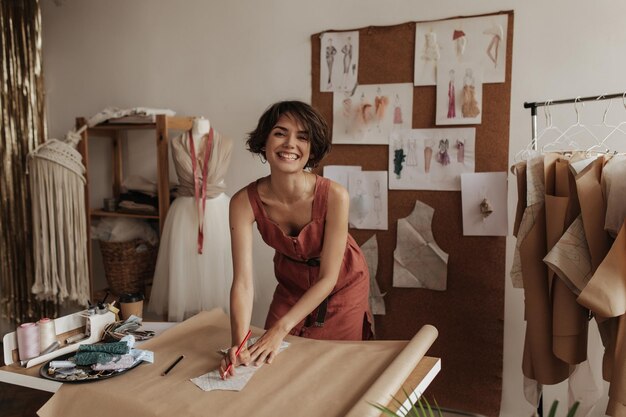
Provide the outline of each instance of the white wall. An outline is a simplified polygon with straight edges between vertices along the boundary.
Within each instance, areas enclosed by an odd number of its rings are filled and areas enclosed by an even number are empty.
[[[463,0],[420,1],[416,0],[319,0],[315,1],[289,0],[182,1],[166,0],[43,0],[44,68],[50,131],[52,137],[60,137],[72,127],[75,116],[89,116],[110,105],[121,107],[149,106],[174,109],[181,115],[204,115],[211,119],[216,127],[237,141],[227,182],[229,194],[269,171],[244,150],[244,135],[254,127],[258,117],[268,105],[280,99],[293,98],[309,101],[311,96],[310,35],[328,29],[348,29],[371,25],[390,25],[407,22],[515,9],[510,144],[511,158],[528,143],[530,136],[530,113],[521,106],[524,101],[565,98],[624,91],[626,29],[623,24],[626,2],[611,0],[596,2],[564,0],[543,1],[485,0],[478,2]],[[504,367],[504,388],[501,416],[523,416],[532,414],[532,408],[523,400],[520,368],[524,329],[522,292],[512,288],[506,275]],[[254,313],[254,324],[262,325],[274,284],[271,262],[272,253],[258,238],[255,245],[256,274],[259,284],[257,308]],[[559,396],[561,412],[565,412],[566,386],[546,387],[546,403]],[[598,332],[591,332],[590,355],[597,366],[601,353]],[[556,122],[571,123],[575,117],[571,108],[554,110]],[[591,123],[600,123],[602,111],[588,104],[585,111]],[[142,158],[130,161],[138,172],[148,171],[153,160]],[[508,238],[507,271],[511,263],[514,239]],[[515,189],[513,184],[509,193],[511,219],[514,212]],[[106,195],[106,185],[98,185],[94,202]],[[625,118],[620,105],[611,110],[615,118]],[[602,403],[594,415],[604,415]]]

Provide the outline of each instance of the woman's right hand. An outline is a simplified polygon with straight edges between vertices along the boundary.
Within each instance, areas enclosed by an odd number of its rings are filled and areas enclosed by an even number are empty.
[[[237,357],[236,353],[238,346],[232,346],[229,350],[227,354],[222,358],[220,365],[220,374],[223,379],[227,379],[235,374],[235,368],[240,365],[248,366],[250,359],[250,354],[247,347],[243,347],[238,356]],[[225,373],[227,368],[232,362],[233,366],[229,369],[228,373]]]

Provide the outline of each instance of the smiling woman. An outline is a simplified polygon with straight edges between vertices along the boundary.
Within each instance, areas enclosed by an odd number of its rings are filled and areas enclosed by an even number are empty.
[[[318,339],[347,340],[364,340],[372,338],[371,315],[368,304],[369,274],[363,253],[348,232],[349,197],[346,189],[336,183],[308,172],[304,169],[317,166],[331,149],[328,125],[319,113],[309,105],[298,101],[284,101],[272,105],[261,117],[257,127],[249,136],[247,143],[249,151],[258,154],[270,164],[270,175],[254,182],[234,194],[230,204],[230,220],[234,276],[231,291],[231,311],[232,347],[220,366],[223,373],[231,362],[235,365],[252,362],[272,362],[284,337],[288,334]],[[253,297],[252,226],[255,221],[265,243],[277,250],[274,259],[275,271],[278,282],[265,324],[266,333],[252,346],[243,349],[238,356],[234,353],[249,329]],[[234,374],[235,370],[232,366],[225,377]]]

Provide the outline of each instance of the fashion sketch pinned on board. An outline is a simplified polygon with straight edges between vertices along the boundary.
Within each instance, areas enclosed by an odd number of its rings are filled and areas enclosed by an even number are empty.
[[[449,146],[449,139],[445,138],[439,140],[438,145],[438,151],[436,157],[436,161],[443,166],[446,166],[450,164],[450,157],[448,152]]]
[[[415,85],[428,85],[433,84],[436,76],[436,71],[437,63],[441,56],[441,47],[437,40],[437,33],[424,27],[424,31],[419,30],[420,33],[416,33],[416,54],[414,74],[415,74]],[[419,23],[417,28],[422,29]]]
[[[358,76],[359,46],[359,31],[351,31],[349,32],[326,32],[321,35],[320,60],[320,91],[325,92],[339,92],[352,91],[356,85]]]
[[[404,142],[402,136],[398,135],[392,135],[392,139],[390,140],[390,144],[393,148],[393,172],[398,180],[402,177],[402,170],[404,166],[406,157],[404,146]]]
[[[455,29],[452,35],[452,39],[454,42],[457,61],[462,62],[465,51],[465,48],[467,44],[467,39],[466,35],[464,31],[460,29]]]
[[[443,129],[413,129],[394,132],[390,136],[389,163],[389,189],[422,190],[442,190],[457,191],[461,189],[460,175],[464,173],[473,173],[475,169],[475,128],[445,128]],[[406,162],[399,164],[397,153],[399,147],[407,150]],[[462,156],[458,155],[462,147]],[[458,146],[461,142],[463,147]]]
[[[463,79],[462,110],[462,114],[464,118],[476,118],[480,113],[480,109],[476,97],[476,83],[472,67],[465,67],[465,75]]]
[[[438,73],[436,113],[436,125],[463,124],[481,124],[482,90],[481,66],[472,62],[464,62],[460,64],[456,62],[440,61],[438,68]]]
[[[370,229],[387,230],[387,171],[350,171],[348,175],[349,179],[349,185],[348,190],[350,197],[350,206],[349,221],[350,227],[361,229]]]
[[[456,74],[454,69],[450,69],[449,72],[448,88],[447,97],[447,118],[452,119],[456,118],[456,90],[455,85],[456,79],[455,74]]]
[[[401,127],[403,123],[403,116],[402,109],[399,96],[398,94],[395,94],[394,102],[393,125],[393,129],[397,129]]]
[[[351,92],[334,92],[333,97],[333,143],[350,144],[389,144],[389,133],[393,130],[410,128],[410,121],[406,117],[402,117],[402,113],[412,115],[413,87],[409,82],[401,84],[359,85]],[[391,98],[393,98],[394,111],[389,110],[392,103]]]
[[[483,83],[501,83],[505,81],[506,71],[506,36],[508,28],[508,13],[488,16],[449,19],[440,21],[416,23],[414,63],[414,85],[438,85],[438,68],[442,62],[476,62],[481,73]],[[463,73],[458,73],[457,77],[461,79]]]
[[[499,57],[500,44],[504,38],[504,31],[501,25],[493,22],[493,25],[484,30],[482,34],[491,36],[489,44],[486,49],[487,56],[493,63],[494,68],[496,68],[500,62]]]

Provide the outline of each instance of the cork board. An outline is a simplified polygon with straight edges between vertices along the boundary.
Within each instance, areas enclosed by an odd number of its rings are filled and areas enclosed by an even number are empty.
[[[461,191],[388,190],[388,230],[349,230],[360,245],[376,233],[379,250],[377,280],[385,297],[387,315],[376,317],[377,339],[409,339],[425,324],[433,324],[441,334],[427,354],[442,358],[442,370],[427,391],[427,399],[435,398],[442,407],[459,409],[491,416],[499,416],[502,384],[505,261],[506,237],[462,236]],[[396,245],[396,221],[410,214],[417,199],[435,208],[432,229],[436,242],[449,255],[447,291],[392,287],[393,252]],[[359,31],[359,84],[413,83],[416,21],[392,26],[351,29]],[[506,78],[504,83],[483,85],[482,124],[472,126],[476,128],[475,172],[508,171],[508,162],[513,23],[513,11],[494,13],[508,15]],[[388,145],[342,145],[336,144],[322,165],[360,165],[363,170],[388,170]],[[412,128],[452,127],[435,125],[436,86],[413,87]],[[333,95],[329,92],[320,92],[320,33],[311,36],[312,50],[312,105],[318,109],[332,126]],[[315,172],[323,173],[320,166]]]

